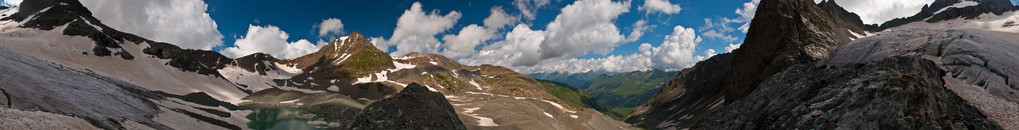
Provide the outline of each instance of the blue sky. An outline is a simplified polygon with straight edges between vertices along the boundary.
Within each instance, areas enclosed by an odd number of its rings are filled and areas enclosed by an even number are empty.
[[[691,66],[697,62],[739,47],[760,0],[728,0],[716,1],[694,0],[420,0],[314,0],[288,1],[250,0],[241,2],[230,0],[80,0],[103,23],[116,29],[158,41],[171,43],[185,48],[218,51],[229,57],[238,57],[254,53],[266,53],[278,58],[293,58],[313,52],[330,41],[355,30],[370,38],[376,47],[397,57],[412,52],[440,54],[468,65],[491,64],[505,66],[523,73],[554,72],[566,72],[573,73],[595,71],[617,72],[656,69],[677,70]],[[878,23],[894,18],[912,15],[931,0],[843,0],[837,2],[850,11],[860,14],[865,23]],[[3,0],[5,6],[17,5],[21,0]]]
[[[481,24],[483,19],[489,16],[489,9],[493,6],[502,6],[510,13],[520,11],[513,6],[513,1],[494,1],[428,0],[418,1],[414,0],[344,1],[320,0],[313,0],[298,2],[280,2],[268,0],[253,0],[246,2],[237,2],[229,0],[207,0],[209,7],[209,13],[219,26],[217,29],[225,35],[223,39],[225,45],[213,48],[215,52],[232,45],[236,38],[245,34],[249,24],[265,26],[270,25],[276,26],[290,34],[290,40],[305,39],[320,39],[313,25],[325,19],[332,18],[340,18],[343,22],[345,31],[357,31],[370,37],[391,37],[398,17],[415,2],[421,2],[425,10],[438,10],[443,14],[454,10],[459,11],[463,14],[454,27],[445,33],[458,33],[462,27],[471,24]],[[625,13],[615,22],[624,33],[632,30],[631,25],[638,20],[647,19],[655,28],[650,29],[639,41],[624,43],[608,55],[626,55],[635,52],[641,43],[660,44],[664,36],[672,32],[671,28],[678,24],[687,27],[700,27],[704,25],[704,18],[731,17],[738,17],[733,11],[741,7],[746,1],[735,0],[711,1],[683,0],[674,2],[682,6],[683,10],[676,14],[648,14],[644,12],[635,11],[643,1],[633,1],[631,12]],[[532,25],[532,29],[541,30],[561,11],[557,10],[573,2],[566,0],[553,1],[549,7],[541,8],[534,21],[524,21]],[[729,44],[738,42],[729,42],[716,39],[705,39],[698,50],[703,51],[707,49],[723,50]],[[729,34],[741,39],[745,36],[742,32],[734,31]],[[605,56],[598,54],[590,54],[580,58],[596,58]]]
[[[420,2],[424,11],[438,11],[439,15],[457,11],[462,15],[452,27],[434,36],[438,38],[448,34],[455,34],[470,24],[483,24],[483,20],[491,14],[489,10],[494,7],[500,7],[511,15],[521,15],[521,10],[515,6],[514,1],[471,1],[449,0],[421,0],[341,1],[316,0],[297,2],[280,2],[264,0],[237,2],[226,0],[206,0],[208,12],[218,25],[217,30],[223,34],[223,45],[212,48],[216,52],[228,47],[232,47],[237,39],[244,37],[249,30],[249,25],[260,26],[275,26],[289,34],[288,42],[293,42],[303,38],[315,44],[320,40],[328,41],[336,37],[319,36],[318,28],[313,27],[328,18],[342,19],[344,35],[355,30],[369,37],[389,38],[393,36],[398,18],[416,2]],[[633,24],[639,20],[645,20],[649,27],[640,38],[634,41],[621,41],[607,54],[589,52],[585,55],[564,58],[587,59],[630,55],[636,53],[643,42],[655,46],[660,46],[665,37],[673,32],[675,26],[695,29],[697,34],[705,32],[705,19],[718,20],[722,18],[736,18],[741,17],[734,10],[744,8],[744,3],[751,2],[742,0],[721,1],[673,0],[669,2],[682,8],[678,13],[668,13],[648,12],[639,8],[646,2],[644,0],[630,1],[627,12],[621,14],[612,22],[618,29],[620,35],[627,35],[634,30]],[[561,13],[560,9],[575,2],[570,0],[552,0],[546,5],[535,10],[534,20],[523,19],[517,24],[526,24],[533,30],[542,30]],[[740,30],[730,30],[722,33],[739,40],[731,41],[700,36],[702,40],[695,48],[695,55],[704,56],[703,52],[712,49],[722,54],[727,46],[740,43],[745,35]],[[505,35],[513,25],[499,30],[495,35]],[[496,38],[483,43],[478,48],[486,44],[491,44],[502,39]],[[728,23],[733,29],[744,23]],[[389,52],[393,52],[394,47],[389,47]],[[674,67],[661,69],[679,69]]]

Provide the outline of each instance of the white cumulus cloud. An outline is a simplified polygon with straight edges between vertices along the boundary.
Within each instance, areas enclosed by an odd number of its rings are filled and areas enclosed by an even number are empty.
[[[524,18],[533,20],[535,17],[535,11],[546,5],[550,4],[550,0],[515,0],[512,4],[516,6],[518,10],[520,10],[524,17]]]
[[[82,4],[88,8],[93,14],[97,18],[107,25],[118,30],[137,35],[156,41],[161,41],[176,45],[182,48],[208,50],[213,47],[222,45],[222,40],[223,36],[217,29],[217,25],[207,12],[208,5],[203,0],[81,0]]]
[[[308,41],[309,40],[302,39],[295,42],[288,42],[289,34],[281,30],[278,27],[269,25],[264,27],[262,26],[249,25],[247,33],[244,37],[237,39],[235,43],[236,47],[228,47],[221,51],[221,53],[228,57],[237,58],[259,52],[269,54],[276,58],[287,59],[291,59],[315,52],[324,44],[317,46]]]
[[[391,55],[403,55],[411,52],[432,53],[438,53],[442,44],[435,36],[450,29],[462,15],[457,11],[451,11],[445,15],[441,15],[438,10],[426,12],[422,9],[421,3],[415,2],[410,9],[406,10],[398,19],[396,28],[394,30],[392,37],[388,39],[373,37],[372,41],[378,49],[389,52],[388,48],[392,46],[396,46],[396,50],[391,51]]]
[[[653,60],[655,61],[657,68],[672,69],[674,70],[688,67],[703,59],[703,57],[694,55],[696,47],[702,40],[699,36],[697,36],[694,29],[690,28],[685,28],[681,26],[676,26],[673,33],[665,37],[665,39],[661,45],[652,49],[653,53]]]
[[[702,56],[706,57],[710,57],[709,58],[715,55],[717,55],[716,51],[713,49],[708,49],[703,53],[705,54]]]
[[[637,8],[640,10],[644,10],[649,13],[656,13],[673,14],[678,13],[683,9],[677,4],[673,4],[667,0],[645,0],[644,4],[641,6]]]
[[[755,17],[755,14],[758,6],[760,2],[760,0],[753,0],[750,2],[744,3],[742,8],[735,11],[740,17],[735,20],[735,22],[739,23],[743,23],[744,24],[738,28],[744,33],[748,32],[751,20]]]
[[[540,50],[539,45],[545,40],[547,33],[541,30],[533,30],[525,24],[519,24],[505,35],[505,40],[496,42],[484,47],[481,51],[474,56],[461,59],[459,61],[470,65],[491,64],[505,66],[522,66],[526,64],[531,64],[536,63],[540,60],[539,55]]]
[[[579,0],[561,9],[561,14],[557,15],[553,21],[546,25],[546,30],[532,30],[528,24],[518,24],[510,32],[506,33],[504,41],[496,41],[489,45],[483,47],[475,54],[458,60],[468,65],[491,64],[509,67],[523,73],[556,70],[582,71],[590,70],[631,70],[635,68],[648,68],[648,66],[625,65],[626,69],[618,68],[624,67],[623,63],[636,62],[627,60],[639,57],[646,60],[650,66],[650,54],[643,56],[609,56],[604,58],[590,59],[575,59],[578,57],[589,54],[606,54],[627,38],[619,30],[613,21],[622,14],[629,11],[630,1],[594,0]],[[634,28],[630,36],[636,39],[648,28],[645,21],[633,24]],[[580,65],[598,68],[577,68]],[[645,50],[651,51],[651,47]]]
[[[476,53],[476,47],[480,44],[496,36],[495,31],[490,29],[473,24],[465,27],[456,35],[446,35],[442,38],[446,43],[441,45],[444,47],[442,54],[447,57],[456,59],[468,56]]]
[[[485,27],[488,28],[496,29],[500,29],[507,26],[508,25],[512,25],[518,22],[520,18],[519,16],[516,16],[508,14],[499,6],[495,6],[490,9],[490,16],[484,19],[483,22]]]
[[[644,32],[651,28],[653,28],[656,26],[654,25],[647,25],[647,21],[642,19],[640,20],[639,20],[632,25],[632,30],[630,34],[628,35],[624,41],[627,42],[631,42],[639,40],[642,35],[643,37]]]
[[[733,51],[734,50],[738,49],[742,44],[729,44],[729,45],[725,47],[725,53],[729,53]]]
[[[730,35],[724,34],[723,34],[717,30],[708,30],[707,32],[703,32],[702,35],[705,37],[710,38],[717,39],[730,43],[732,43],[738,40],[738,38]]]
[[[610,0],[580,0],[561,9],[561,13],[550,23],[546,27],[548,33],[547,38],[541,45],[541,57],[546,59],[550,58],[567,57],[577,57],[585,55],[591,52],[598,54],[607,54],[625,38],[620,32],[614,23],[615,19],[622,14],[628,12],[630,5],[629,1],[619,2],[614,2]]]
[[[331,34],[341,35],[344,31],[344,29],[343,24],[341,20],[337,18],[331,18],[324,20],[317,25],[315,25],[319,30],[319,37],[328,36]]]

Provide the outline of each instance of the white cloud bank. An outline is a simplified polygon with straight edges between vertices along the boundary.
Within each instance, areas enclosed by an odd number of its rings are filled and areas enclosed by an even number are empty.
[[[486,28],[499,29],[500,29],[509,25],[512,25],[520,21],[520,16],[516,16],[506,13],[504,9],[503,8],[499,6],[495,6],[490,9],[490,16],[484,19],[483,22]]]
[[[456,35],[446,35],[442,38],[446,43],[441,45],[445,48],[444,49],[441,54],[447,57],[452,58],[460,58],[468,56],[476,53],[476,47],[480,44],[497,36],[495,30],[489,29],[473,24],[470,25],[465,27]]]
[[[391,55],[403,55],[412,52],[416,52],[438,54],[442,43],[434,36],[452,28],[452,27],[462,15],[457,11],[451,11],[445,15],[441,15],[438,10],[427,12],[423,11],[421,2],[415,2],[410,9],[406,10],[399,18],[395,29],[391,38],[387,39],[378,37],[371,38],[377,48],[384,51],[389,52],[388,48],[392,46],[396,46],[396,50],[390,52]]]
[[[625,42],[633,42],[639,40],[643,35],[645,31],[648,31],[648,29],[653,28],[656,26],[654,25],[647,25],[647,20],[642,19],[640,20],[639,20],[632,25],[632,29],[630,34],[628,35],[624,41]]]
[[[638,7],[639,10],[643,10],[649,13],[655,13],[674,14],[678,13],[683,9],[677,4],[673,4],[667,0],[645,0],[644,4],[642,6]]]
[[[341,20],[337,18],[331,18],[324,20],[317,25],[313,26],[319,29],[319,37],[323,37],[331,35],[342,35],[344,31],[343,24]]]
[[[535,15],[536,10],[541,8],[546,5],[550,4],[550,0],[514,0],[513,5],[517,7],[518,11],[519,9],[523,15],[526,19],[532,20],[534,19],[536,14]]]
[[[590,52],[597,54],[606,54],[612,51],[625,38],[614,24],[614,20],[624,13],[629,12],[630,1],[614,2],[610,0],[580,0],[561,9],[561,14],[557,15],[553,21],[547,25],[547,38],[540,46],[542,59],[566,57],[577,57],[586,55]],[[524,64],[536,64],[536,60]]]
[[[208,5],[203,0],[81,0],[82,4],[88,8],[93,14],[97,18],[107,25],[118,30],[137,35],[156,41],[161,41],[176,45],[182,48],[208,50],[216,46],[222,45],[222,40],[223,36],[217,29],[217,25],[207,12]]]
[[[629,11],[630,4],[628,1],[622,2],[614,2],[610,0],[579,0],[561,9],[561,14],[557,15],[553,21],[547,25],[546,30],[532,30],[529,25],[519,24],[506,34],[504,40],[495,42],[482,48],[479,52],[471,56],[459,59],[463,63],[474,65],[483,64],[492,64],[512,67],[510,68],[528,67],[550,65],[545,63],[582,56],[590,53],[601,54],[607,54],[622,41],[626,38],[620,32],[613,22],[618,16]]]
[[[322,46],[326,45],[321,43],[318,47],[307,40],[303,39],[293,42],[286,42],[290,35],[275,26],[261,26],[249,25],[247,33],[244,37],[237,39],[235,43],[236,47],[229,47],[219,52],[228,57],[237,58],[260,52],[272,55],[274,57],[284,59],[291,59],[315,52]]]
[[[702,41],[700,37],[696,35],[695,30],[691,28],[685,28],[681,26],[676,26],[673,33],[667,36],[660,46],[656,47],[648,43],[642,43],[636,53],[624,56],[614,55],[602,58],[583,59],[571,58],[559,58],[546,61],[533,66],[510,66],[524,73],[549,72],[562,72],[575,73],[596,71],[603,72],[620,72],[652,69],[673,70],[677,70],[689,67],[702,60],[707,56],[711,56],[715,55],[715,51],[711,49],[706,50],[703,55],[697,56],[695,50],[698,44]],[[525,54],[528,52],[521,52],[509,57],[510,58],[519,55]]]

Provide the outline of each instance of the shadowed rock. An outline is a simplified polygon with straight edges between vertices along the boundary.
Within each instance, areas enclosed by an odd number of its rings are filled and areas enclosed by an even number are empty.
[[[398,93],[389,98],[373,103],[367,107],[359,114],[355,118],[349,128],[354,129],[439,129],[445,130],[452,129],[466,129],[453,108],[441,93],[433,92],[422,86],[416,83],[412,83]]]

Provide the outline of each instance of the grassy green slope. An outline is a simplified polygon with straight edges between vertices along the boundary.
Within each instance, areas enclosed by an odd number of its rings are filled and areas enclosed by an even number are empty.
[[[591,97],[591,95],[579,89],[566,84],[548,80],[538,80],[538,82],[544,86],[548,92],[552,94],[556,97],[568,103],[583,107],[592,108],[615,119],[621,119],[624,115],[614,112],[609,108]]]
[[[604,75],[592,80],[586,90],[595,99],[609,107],[610,107],[613,112],[625,115],[633,111],[637,107],[643,104],[656,94],[657,90],[669,80],[673,78],[677,75],[677,72],[667,72],[659,70],[653,70],[651,71],[638,71],[622,73],[610,76]]]

